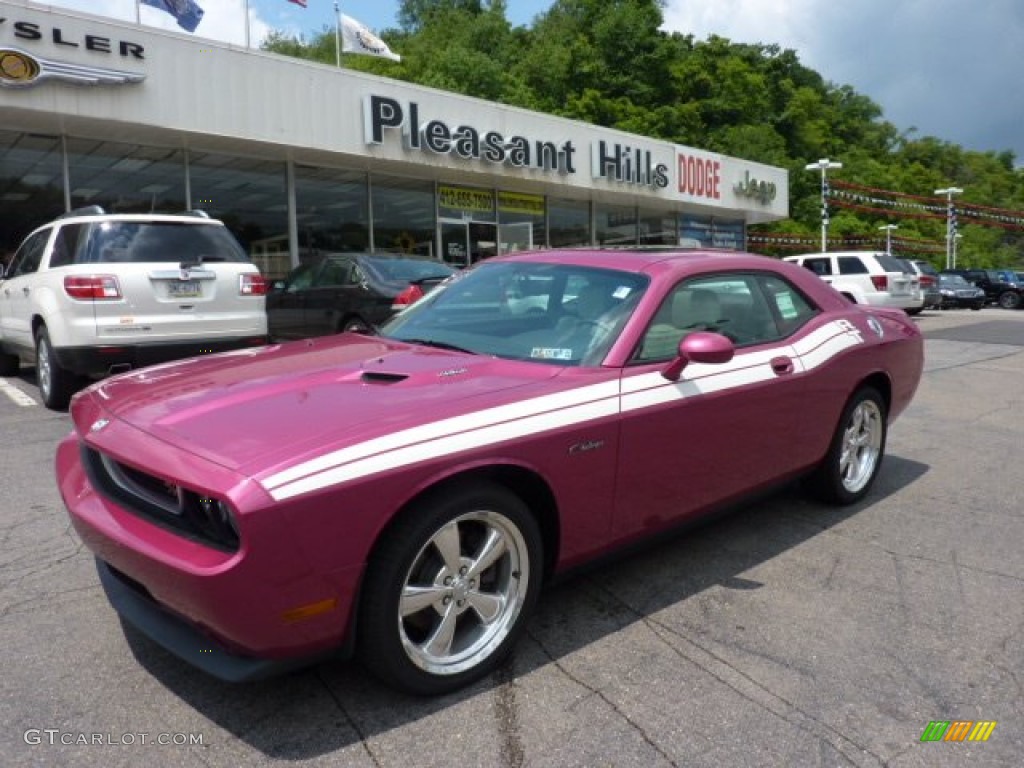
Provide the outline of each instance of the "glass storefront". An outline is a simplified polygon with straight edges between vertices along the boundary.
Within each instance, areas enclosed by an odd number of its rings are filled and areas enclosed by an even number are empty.
[[[371,189],[374,250],[407,253],[414,253],[436,258],[435,247],[436,223],[434,182],[375,175],[371,179]]]
[[[57,136],[17,133],[0,130],[0,263],[6,263],[29,232],[66,211],[63,177],[63,153],[61,137]]]
[[[188,209],[185,186],[184,152],[180,150],[75,138],[66,140],[70,189],[70,204],[72,209],[98,204],[110,213],[176,213]]]
[[[192,207],[204,210],[212,217],[223,221],[268,276],[279,277],[281,264],[272,260],[272,254],[279,253],[283,241],[284,251],[288,252],[288,205],[285,163],[213,153],[191,152],[188,167]]]
[[[499,190],[497,194],[499,223],[498,234],[498,253],[507,253],[544,246],[547,242],[545,227],[545,198],[540,195],[524,194]]]
[[[367,174],[333,169],[297,166],[295,170],[295,189],[299,260],[305,262],[324,253],[371,250],[369,218],[369,190]],[[280,244],[279,260],[283,259],[287,267],[289,256],[288,243],[286,237]],[[271,274],[272,279],[279,275]]]
[[[603,245],[683,245],[689,247],[744,249],[746,228],[743,220],[693,215],[635,206],[529,194],[493,187],[477,187],[343,169],[298,165],[292,167],[295,231],[289,234],[289,169],[286,162],[177,148],[155,147],[78,138],[0,131],[0,260],[10,256],[28,232],[68,209],[97,204],[111,212],[176,212],[196,207],[225,222],[269,279],[281,279],[291,268],[295,257],[301,264],[324,253],[373,250],[421,254],[463,267],[497,254],[534,248]]]
[[[624,206],[604,204],[597,204],[594,210],[596,243],[604,245],[616,246],[635,245],[637,241],[637,211],[635,206]]]
[[[584,246],[591,243],[590,211],[590,204],[585,201],[577,201],[549,198],[548,203],[548,245],[553,248],[562,247]]]
[[[678,245],[677,222],[674,214],[655,211],[646,211],[642,207],[639,211],[638,227],[639,231],[639,244],[644,245]]]

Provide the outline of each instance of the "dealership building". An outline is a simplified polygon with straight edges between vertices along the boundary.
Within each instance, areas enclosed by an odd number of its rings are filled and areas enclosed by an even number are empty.
[[[743,249],[748,226],[788,216],[788,175],[784,169],[349,70],[69,11],[0,1],[0,260],[33,228],[70,209],[97,204],[112,212],[174,212],[197,207],[226,222],[259,265],[273,278],[318,253],[355,250],[416,252],[462,265],[499,253],[530,248],[590,245],[644,244]]]

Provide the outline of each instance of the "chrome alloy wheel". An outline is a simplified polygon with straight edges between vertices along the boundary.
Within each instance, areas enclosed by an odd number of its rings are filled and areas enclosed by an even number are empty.
[[[840,479],[845,490],[850,493],[857,493],[871,480],[880,457],[884,431],[883,417],[880,408],[874,400],[866,399],[857,404],[852,412],[843,434],[839,466]]]
[[[53,385],[52,360],[51,362],[52,352],[48,339],[43,335],[39,340],[37,350],[36,370],[38,386],[45,399],[49,399]]]
[[[480,664],[497,649],[515,624],[529,587],[530,569],[529,554],[524,538],[517,527],[501,513],[479,510],[460,515],[437,530],[418,552],[404,580],[398,607],[398,621],[402,646],[409,659],[419,668],[434,675],[453,675]]]

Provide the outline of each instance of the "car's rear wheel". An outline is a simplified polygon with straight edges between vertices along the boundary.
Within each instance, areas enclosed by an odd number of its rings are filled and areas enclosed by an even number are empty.
[[[998,296],[998,302],[999,306],[1005,309],[1016,309],[1020,307],[1022,302],[1021,295],[1015,291],[1007,290]]]
[[[20,361],[18,355],[13,355],[0,351],[0,376],[13,376],[18,374],[20,367]]]
[[[808,480],[809,489],[819,498],[825,501],[842,505],[855,503],[867,494],[876,476],[883,458],[887,433],[886,402],[874,387],[863,387],[856,392],[846,404],[826,456]]]
[[[488,484],[473,484],[433,497],[410,510],[389,530],[368,565],[358,626],[360,655],[366,667],[389,684],[413,693],[434,695],[457,689],[489,673],[502,662],[522,633],[539,591],[543,548],[537,523],[522,501],[506,489]]]
[[[75,390],[76,378],[70,371],[60,367],[56,360],[46,327],[41,325],[36,334],[36,366],[37,382],[44,405],[50,409],[61,410],[67,408],[70,399]]]

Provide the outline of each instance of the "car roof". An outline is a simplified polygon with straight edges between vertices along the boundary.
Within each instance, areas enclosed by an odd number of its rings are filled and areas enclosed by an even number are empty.
[[[759,265],[778,264],[779,260],[769,257],[734,251],[681,249],[677,248],[657,248],[632,250],[623,248],[571,248],[520,252],[492,258],[487,261],[496,262],[550,262],[578,266],[611,269],[633,272],[644,272],[657,265],[673,264],[682,265],[698,270],[709,268],[755,268]]]

